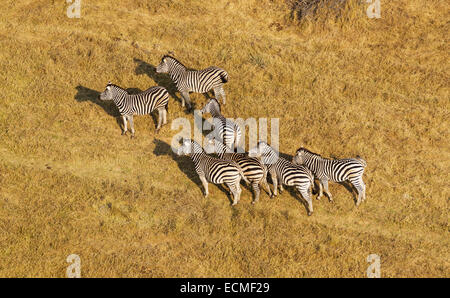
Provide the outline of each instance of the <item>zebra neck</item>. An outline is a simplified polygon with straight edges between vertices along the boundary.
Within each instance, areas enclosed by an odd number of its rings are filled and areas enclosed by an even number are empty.
[[[127,106],[126,104],[126,100],[128,96],[128,95],[124,93],[120,93],[115,96],[114,96],[113,100],[118,109],[121,114],[126,111]]]
[[[277,162],[279,158],[279,157],[275,152],[271,151],[267,152],[268,153],[263,154],[261,159],[264,164],[273,164]]]
[[[305,165],[309,168],[311,168],[312,165],[317,164],[322,164],[326,162],[327,160],[325,159],[320,157],[320,156],[313,155],[306,158],[305,159]]]
[[[206,159],[204,158],[208,158],[208,156],[203,152],[199,153],[192,153],[190,157],[191,157],[192,160],[196,166],[201,162],[199,161]]]
[[[217,145],[216,146],[216,153],[218,154],[219,158],[224,159],[222,158],[226,155],[224,154],[230,153],[231,155],[231,151],[229,152],[227,152],[227,148],[222,143],[221,145],[223,146]]]
[[[179,82],[182,75],[186,72],[186,68],[183,65],[179,64],[174,64],[169,70],[169,74],[172,80],[176,83],[178,83]]]
[[[220,112],[216,110],[213,110],[209,113],[211,114],[213,118],[225,119]]]

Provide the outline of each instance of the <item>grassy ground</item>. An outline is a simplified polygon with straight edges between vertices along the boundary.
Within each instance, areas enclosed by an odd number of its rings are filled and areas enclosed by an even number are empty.
[[[366,256],[373,253],[381,256],[381,276],[386,277],[450,276],[449,253],[449,185],[447,181],[450,168],[449,128],[449,74],[448,5],[446,1],[381,1],[381,19],[368,19],[364,11],[366,5],[349,4],[340,19],[328,18],[299,22],[289,20],[291,13],[283,0],[227,1],[142,1],[82,1],[81,19],[68,19],[65,1],[8,1],[0,9],[0,139],[0,277],[64,277],[67,265],[66,257],[73,253],[80,254],[83,277],[123,276],[132,277],[364,277],[368,266]],[[114,104],[100,102],[96,98],[109,80],[124,87],[142,90],[158,84],[171,88],[168,77],[156,74],[151,70],[168,50],[192,68],[203,68],[215,64],[229,71],[230,81],[224,86],[229,99],[223,109],[227,117],[280,117],[280,151],[291,156],[301,144],[326,156],[351,157],[359,154],[369,162],[366,170],[367,200],[357,209],[347,188],[337,184],[330,187],[336,202],[314,201],[315,213],[309,218],[302,204],[288,190],[272,201],[263,193],[259,204],[251,205],[251,192],[245,187],[240,204],[232,208],[226,194],[214,185],[210,187],[210,197],[203,200],[199,181],[188,158],[174,157],[169,146],[174,132],[168,124],[155,136],[152,117],[135,117],[136,139],[121,136]],[[192,122],[192,114],[185,114],[178,101],[170,99],[168,120],[186,116]],[[191,97],[199,108],[205,103],[204,95],[195,94]]]

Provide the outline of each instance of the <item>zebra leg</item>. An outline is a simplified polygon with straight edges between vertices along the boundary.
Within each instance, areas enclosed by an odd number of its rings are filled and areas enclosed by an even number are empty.
[[[328,197],[330,202],[333,202],[333,198],[331,194],[328,189],[328,180],[324,180],[320,182],[323,184],[323,185],[325,192]]]
[[[253,204],[254,204],[259,201],[260,191],[259,187],[259,183],[258,182],[254,182],[253,181],[252,186],[254,192],[255,198],[252,203]]]
[[[280,190],[280,194],[284,191],[283,184],[281,177],[278,177],[278,182]]]
[[[214,90],[214,96],[218,101],[221,97],[220,87],[216,87],[212,90]]]
[[[267,191],[269,195],[269,197],[272,197],[273,195],[269,185],[266,178],[264,178],[263,177],[262,182],[267,190]]]
[[[204,189],[204,197],[207,198],[209,194],[208,187],[208,183],[205,177],[203,176],[199,176],[200,179],[203,185]]]
[[[189,92],[185,91],[187,92],[183,92],[181,93],[182,101],[182,107],[184,107],[186,102],[186,104],[189,111],[191,108],[191,104],[190,99]]]
[[[223,104],[225,105],[226,101],[226,97],[225,92],[222,86],[220,91]]]
[[[242,191],[240,187],[240,182],[238,181],[234,188],[234,200],[232,205],[236,205],[239,201],[240,199],[240,195]]]
[[[214,95],[217,100],[222,99],[223,104],[225,105],[226,101],[225,93],[223,87],[224,86],[222,86],[214,88]]]
[[[127,131],[127,116],[123,115],[125,116],[122,116],[124,128],[123,127],[122,135],[126,135]]]
[[[156,133],[158,133],[161,127],[162,122],[164,115],[164,109],[160,108],[158,110],[158,122],[156,130]]]
[[[363,182],[361,177],[358,177],[358,178],[354,180],[350,180],[350,181],[358,191],[358,196],[356,204],[356,206],[359,206],[361,202],[363,197],[365,197],[365,187],[364,182]]]
[[[166,125],[167,123],[167,109],[164,109],[163,112],[163,125]]]
[[[321,179],[319,182],[319,193],[317,199],[318,200],[320,200],[323,195],[323,184]]]
[[[131,134],[131,138],[134,138],[135,134],[133,119],[133,115],[129,115],[131,116],[128,116],[128,120],[130,123]]]
[[[365,201],[366,199],[366,193],[365,190],[366,192],[366,187],[363,181],[362,182],[362,177],[361,179],[363,187],[363,194],[362,201]]]
[[[277,176],[275,170],[271,170],[270,173],[273,183],[273,187],[274,191],[273,192],[273,196],[277,196],[278,194],[278,181]]]
[[[231,197],[233,194],[233,193],[230,187],[228,187],[230,186],[226,184],[222,184],[226,186],[224,187],[225,189],[228,188],[228,193]]]
[[[307,202],[308,206],[308,216],[311,216],[313,212],[313,209],[312,200],[310,196],[310,190],[309,186],[307,189],[302,189],[302,188],[298,186],[297,189],[301,194],[304,200]]]

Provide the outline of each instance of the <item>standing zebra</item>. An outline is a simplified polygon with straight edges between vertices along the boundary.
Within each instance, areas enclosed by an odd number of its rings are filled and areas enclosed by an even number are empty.
[[[302,147],[297,150],[293,160],[294,164],[302,164],[308,167],[320,181],[319,186],[319,194],[317,199],[321,199],[323,192],[323,187],[331,203],[333,201],[332,196],[328,189],[328,181],[339,182],[349,181],[355,187],[358,192],[358,197],[356,202],[356,206],[359,206],[360,202],[365,200],[365,185],[362,178],[365,168],[367,165],[366,161],[360,157],[345,159],[329,159],[325,158]]]
[[[218,140],[210,138],[212,139],[207,139],[208,145],[214,145],[215,151],[220,159],[231,160],[235,161],[242,169],[244,175],[250,182],[255,195],[255,199],[253,200],[253,204],[259,201],[259,197],[260,193],[259,185],[263,183],[268,191],[270,197],[272,193],[269,186],[267,182],[267,169],[258,158],[253,158],[240,153],[232,153],[229,147],[223,144]]]
[[[167,124],[167,109],[169,97],[168,91],[163,87],[158,86],[152,87],[136,95],[130,95],[127,91],[120,87],[109,82],[108,81],[105,91],[100,94],[100,100],[113,100],[121,115],[123,120],[124,127],[122,135],[126,135],[127,131],[127,120],[130,122],[131,134],[132,139],[135,133],[133,121],[133,115],[140,115],[149,114],[157,108],[159,115],[158,124],[155,132],[158,133],[162,125]]]
[[[184,107],[186,102],[189,110],[191,107],[189,92],[206,93],[213,89],[216,97],[221,97],[224,105],[226,100],[223,84],[228,81],[228,73],[223,69],[213,66],[207,68],[202,70],[189,70],[180,62],[176,59],[168,55],[164,55],[160,63],[156,68],[156,73],[168,73],[175,84],[182,97],[182,106]]]
[[[227,119],[222,115],[219,102],[215,99],[211,98],[200,112],[205,113],[209,113],[213,116],[213,120],[214,130],[216,134],[216,137],[220,139],[225,145],[233,150],[234,148],[239,146],[242,133],[240,126],[232,121]]]
[[[290,186],[295,186],[302,196],[306,201],[308,205],[307,209],[309,217],[313,213],[313,209],[311,197],[311,189],[314,179],[313,173],[305,166],[294,164],[287,160],[279,156],[279,154],[271,147],[267,143],[260,141],[257,146],[249,151],[249,156],[260,157],[262,158],[262,162],[267,166],[274,185],[274,194],[276,197],[278,185],[280,186],[280,192],[283,191],[283,184]]]
[[[239,201],[241,192],[240,183],[241,177],[245,182],[249,183],[239,165],[233,161],[228,161],[212,157],[206,154],[202,147],[196,142],[189,139],[185,139],[182,146],[178,148],[177,155],[189,155],[193,162],[197,173],[202,183],[205,190],[205,199],[208,195],[208,182],[216,184],[226,184],[229,188],[233,196],[233,205],[236,205]]]

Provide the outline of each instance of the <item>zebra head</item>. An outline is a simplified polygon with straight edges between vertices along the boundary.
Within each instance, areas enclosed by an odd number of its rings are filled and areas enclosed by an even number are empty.
[[[210,98],[204,107],[201,111],[203,113],[209,113],[213,115],[222,113],[221,112],[220,105],[216,98]]]
[[[99,98],[104,101],[107,100],[113,100],[113,86],[110,81],[109,83],[108,81],[107,87],[106,85],[105,91],[100,94]]]
[[[215,153],[220,151],[218,150],[217,149],[215,137],[207,135],[205,139],[206,143],[204,148],[206,152],[210,154],[211,153]]]
[[[234,151],[233,150],[229,148],[229,147],[222,143],[222,141],[212,136],[209,135],[205,137],[206,143],[204,149],[208,154],[212,153],[216,153],[220,155],[220,153],[231,153]]]
[[[178,148],[177,153],[177,155],[181,156],[184,155],[188,155],[201,153],[203,152],[203,148],[196,142],[194,140],[188,139],[184,139],[182,145]]]
[[[292,162],[295,164],[302,165],[309,162],[307,161],[314,157],[320,157],[320,155],[314,153],[305,148],[301,147],[296,151],[296,155],[293,157]]]
[[[256,147],[250,149],[248,153],[249,157],[255,157],[261,159],[262,162],[267,165],[267,164],[271,164],[275,163],[278,159],[278,153],[269,145],[265,142],[263,141],[259,141]]]
[[[271,150],[272,149],[267,143],[263,141],[259,141],[256,147],[250,149],[248,153],[250,157],[256,157],[260,158],[262,156],[266,154],[266,152]]]
[[[161,60],[160,64],[156,67],[156,73],[169,73],[171,63],[172,64],[176,60],[170,56],[166,55],[161,59]]]

